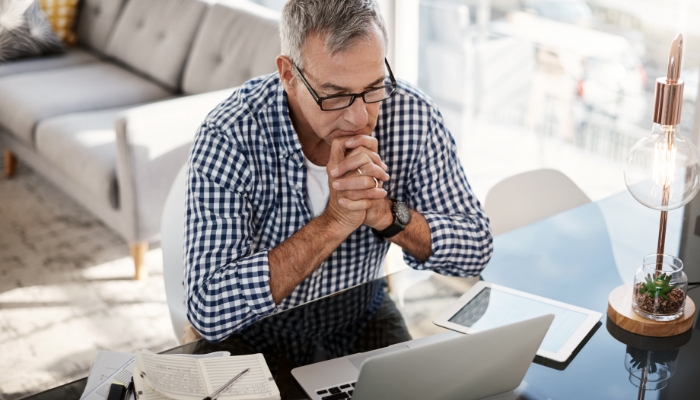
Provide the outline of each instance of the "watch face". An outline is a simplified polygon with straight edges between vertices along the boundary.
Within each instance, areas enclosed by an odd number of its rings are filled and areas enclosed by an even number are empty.
[[[396,202],[395,208],[396,216],[399,222],[403,225],[407,225],[410,221],[410,214],[409,209],[405,203]]]

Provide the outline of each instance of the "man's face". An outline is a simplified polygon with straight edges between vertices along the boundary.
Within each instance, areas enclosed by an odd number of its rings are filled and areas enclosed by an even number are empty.
[[[308,37],[302,50],[304,62],[303,75],[319,97],[350,93],[361,93],[373,87],[382,86],[385,78],[385,66],[384,62],[385,52],[383,39],[381,31],[375,28],[368,39],[360,38],[348,49],[331,57],[324,49],[325,38],[315,34]],[[300,79],[295,77],[292,90],[288,90],[288,97],[298,105],[292,108],[294,122],[299,134],[304,136],[313,134],[330,144],[334,138],[360,134],[369,135],[376,125],[380,103],[365,104],[361,97],[356,98],[351,107],[333,111],[322,111],[311,94]]]

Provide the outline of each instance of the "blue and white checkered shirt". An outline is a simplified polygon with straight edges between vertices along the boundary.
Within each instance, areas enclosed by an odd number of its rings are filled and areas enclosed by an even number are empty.
[[[302,149],[289,116],[287,97],[277,73],[254,79],[244,84],[208,115],[197,133],[190,154],[186,211],[185,279],[188,320],[208,341],[219,341],[265,316],[362,283],[378,276],[390,243],[378,241],[368,226],[360,226],[310,275],[276,307],[269,288],[268,252],[313,219],[306,202],[306,171]],[[396,92],[381,105],[374,134],[378,141],[378,153],[387,166],[391,180],[384,185],[390,197],[404,202],[427,218],[431,233],[432,255],[423,263],[404,252],[404,258],[410,267],[422,270],[429,269],[444,275],[465,276],[479,274],[492,255],[492,239],[487,219],[469,186],[457,155],[454,141],[444,125],[441,115],[430,99],[407,83],[399,82]]]

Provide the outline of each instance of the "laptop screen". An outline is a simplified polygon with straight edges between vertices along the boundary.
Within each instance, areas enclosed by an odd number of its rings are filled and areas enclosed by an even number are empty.
[[[547,314],[554,314],[555,318],[539,349],[556,353],[579,328],[587,318],[586,314],[581,313],[502,291],[495,288],[485,287],[454,315],[448,321],[479,331],[487,330]]]

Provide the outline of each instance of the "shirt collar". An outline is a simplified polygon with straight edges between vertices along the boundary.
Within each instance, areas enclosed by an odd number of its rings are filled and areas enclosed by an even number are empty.
[[[279,134],[280,140],[280,156],[285,158],[297,153],[303,155],[301,149],[301,144],[292,123],[290,115],[289,105],[286,92],[280,78],[277,77],[278,82],[277,87],[277,97],[275,103],[275,108],[272,117],[280,122],[280,130]]]

